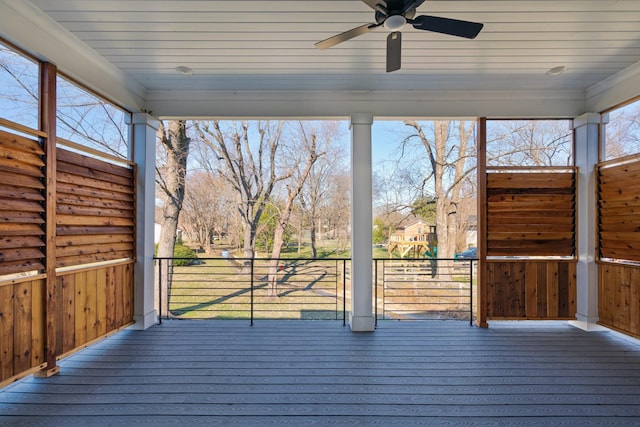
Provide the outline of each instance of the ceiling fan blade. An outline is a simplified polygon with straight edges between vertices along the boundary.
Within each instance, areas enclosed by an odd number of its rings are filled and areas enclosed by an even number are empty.
[[[412,9],[416,9],[417,8],[425,2],[425,0],[415,0],[413,1],[406,1],[406,2],[403,8],[402,13],[403,13]]]
[[[401,42],[402,36],[401,32],[396,31],[389,34],[387,38],[387,53],[386,72],[392,72],[401,69]]]
[[[471,39],[475,38],[483,28],[483,24],[474,22],[431,16],[421,15],[410,21],[409,22],[414,28],[424,30]]]
[[[387,4],[385,0],[361,0],[365,3],[370,7],[375,10],[378,10],[377,7],[379,5],[386,9],[387,8]]]
[[[379,26],[379,24],[364,24],[364,25],[357,27],[347,31],[328,38],[324,40],[317,42],[314,46],[320,49],[326,49],[348,40],[367,33]]]

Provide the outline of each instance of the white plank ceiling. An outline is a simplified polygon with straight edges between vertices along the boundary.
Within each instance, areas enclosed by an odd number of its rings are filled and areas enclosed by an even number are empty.
[[[140,88],[140,96],[152,105],[154,99],[168,101],[180,93],[273,93],[277,92],[344,93],[443,93],[510,92],[566,93],[584,103],[588,94],[617,73],[640,68],[640,0],[490,0],[428,0],[418,8],[418,13],[485,23],[484,29],[474,41],[414,29],[408,25],[403,29],[402,70],[389,74],[385,72],[386,30],[380,29],[326,50],[315,49],[315,42],[365,23],[374,22],[374,11],[363,2],[356,0],[325,1],[315,0],[230,0],[219,1],[189,0],[31,0],[1,1],[28,4],[48,19],[116,67],[131,84]],[[565,66],[569,72],[555,76],[547,75],[548,69]],[[191,68],[194,74],[186,77],[175,70],[182,65]],[[157,105],[161,109],[167,106],[158,100]]]

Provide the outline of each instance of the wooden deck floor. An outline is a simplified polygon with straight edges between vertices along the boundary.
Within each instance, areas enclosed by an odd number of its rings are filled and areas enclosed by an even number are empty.
[[[168,321],[145,332],[126,330],[62,361],[60,375],[47,379],[27,378],[0,391],[0,425],[76,426],[196,425],[217,426],[344,426],[416,426],[420,425],[457,426],[565,426],[640,425],[640,343],[605,332],[584,332],[562,323],[494,323],[489,330],[469,327],[468,323],[452,321],[410,322],[382,321],[376,333],[353,333],[336,321],[263,321],[250,328],[245,321]]]

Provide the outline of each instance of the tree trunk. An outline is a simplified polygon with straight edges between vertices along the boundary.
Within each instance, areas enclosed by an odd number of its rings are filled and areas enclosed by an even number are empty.
[[[186,135],[186,121],[170,121],[166,130],[162,121],[158,130],[158,136],[166,154],[166,159],[164,167],[160,168],[157,178],[157,182],[164,200],[162,210],[161,229],[158,246],[157,257],[166,259],[161,264],[164,270],[160,273],[164,283],[159,283],[161,295],[163,295],[163,305],[160,309],[165,315],[169,315],[169,301],[171,284],[172,262],[178,227],[179,216],[184,198],[185,181],[187,160],[189,151],[190,140]]]
[[[303,221],[301,220],[298,227],[297,238],[297,252],[298,256],[301,252],[302,250],[302,245]]]
[[[315,220],[312,219],[311,223],[310,232],[311,250],[312,254],[312,258],[315,259],[317,258],[317,237]]]
[[[272,256],[269,265],[269,274],[268,278],[269,286],[269,296],[277,296],[277,286],[279,267],[281,262],[279,258],[283,244],[284,233],[288,220],[285,214],[285,218],[280,219],[287,221],[283,224],[281,221],[276,228],[274,234],[274,241],[272,251]]]
[[[255,231],[255,227],[251,224],[245,224],[244,231],[243,257],[243,273],[249,273],[252,260],[255,256],[255,245],[254,241],[256,232]]]

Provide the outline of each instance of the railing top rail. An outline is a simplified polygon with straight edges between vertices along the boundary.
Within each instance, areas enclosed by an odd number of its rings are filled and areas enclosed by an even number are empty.
[[[136,163],[128,159],[123,158],[88,147],[81,144],[77,143],[61,138],[57,137],[56,140],[57,144],[67,148],[71,148],[85,154],[89,154],[97,157],[102,160],[105,160],[119,164],[130,167],[136,166]]]
[[[0,118],[0,126],[12,131],[15,131],[35,137],[47,137],[47,133],[39,130],[34,129],[24,125],[2,118]]]

